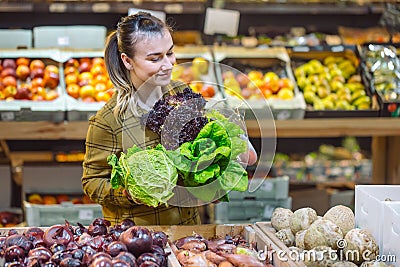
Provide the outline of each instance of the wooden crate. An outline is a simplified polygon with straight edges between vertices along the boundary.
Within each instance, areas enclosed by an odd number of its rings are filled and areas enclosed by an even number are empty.
[[[274,229],[271,224],[271,222],[258,222],[254,224],[254,229],[262,232],[262,234],[268,241],[269,239],[271,243],[274,243],[277,247],[277,251],[280,251],[285,253],[284,255],[289,258],[287,255],[293,255],[291,254],[290,254],[290,250],[280,239],[279,240],[275,234]],[[306,266],[303,262],[299,261],[294,261],[290,259],[287,259],[292,263],[288,266],[306,267]]]
[[[280,251],[282,248],[258,227],[253,224],[203,224],[205,225],[187,226],[151,226],[148,228],[158,231],[158,230],[163,231],[168,235],[170,241],[174,241],[183,237],[193,235],[193,233],[199,234],[205,238],[209,239],[215,237],[222,237],[227,234],[233,236],[239,234],[243,236],[247,242],[256,244],[256,248],[261,254],[270,249],[269,253],[263,254],[273,259],[272,260],[272,264],[276,267],[303,266],[305,265],[298,265],[289,259],[286,261],[277,257],[276,252]],[[173,254],[169,261],[170,264],[176,264],[169,266],[175,267],[179,267],[181,266],[174,256]],[[274,239],[281,243],[282,242],[275,237]]]

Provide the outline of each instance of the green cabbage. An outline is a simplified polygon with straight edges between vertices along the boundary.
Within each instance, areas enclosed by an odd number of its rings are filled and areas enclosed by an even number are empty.
[[[178,172],[170,158],[166,155],[165,150],[162,145],[149,149],[141,149],[135,145],[131,148],[129,148],[126,154],[122,152],[119,159],[114,153],[107,158],[108,164],[112,166],[111,181],[112,188],[116,189],[120,186],[124,187],[132,197],[136,201],[152,207],[156,207],[167,202],[174,194],[172,191],[176,185],[178,177]]]

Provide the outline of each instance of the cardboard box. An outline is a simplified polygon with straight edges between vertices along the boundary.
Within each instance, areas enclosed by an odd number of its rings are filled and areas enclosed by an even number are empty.
[[[380,247],[382,261],[388,264],[391,264],[398,267],[400,266],[400,216],[400,202],[395,202],[385,201],[383,210],[382,231],[382,247]]]
[[[371,232],[380,248],[384,248],[383,236],[384,228],[384,224],[386,220],[384,216],[385,202],[392,201],[400,201],[400,185],[356,185],[355,190],[355,222],[357,227],[365,229]],[[380,250],[380,254],[382,255],[382,250]]]

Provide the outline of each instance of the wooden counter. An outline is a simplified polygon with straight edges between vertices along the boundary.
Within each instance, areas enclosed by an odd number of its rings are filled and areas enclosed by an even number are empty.
[[[249,136],[256,138],[263,137],[295,138],[307,138],[353,136],[372,136],[373,183],[378,184],[400,184],[400,118],[342,118],[340,119],[316,119],[267,121],[263,120],[258,121],[252,120],[246,121]],[[41,122],[0,122],[0,140],[84,140],[86,135],[88,125],[87,121],[57,123],[39,121]]]

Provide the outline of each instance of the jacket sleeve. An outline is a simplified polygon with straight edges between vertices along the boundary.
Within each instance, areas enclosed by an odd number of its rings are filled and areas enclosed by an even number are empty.
[[[109,123],[101,116],[95,115],[89,121],[89,126],[86,138],[86,151],[83,166],[82,186],[85,194],[92,200],[101,205],[114,205],[126,207],[132,207],[133,203],[123,194],[123,188],[112,189],[110,181],[111,175],[111,167],[107,162],[107,157],[113,153],[118,156],[122,150],[120,141],[118,137],[118,133],[110,127]]]

